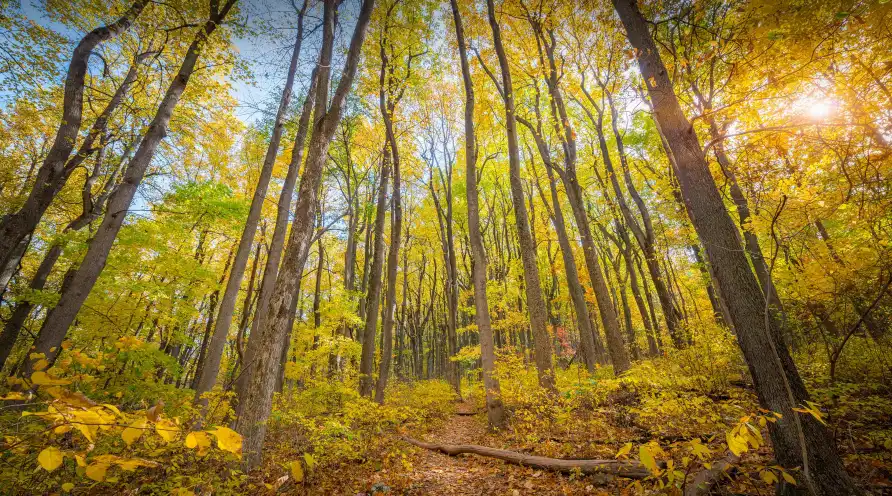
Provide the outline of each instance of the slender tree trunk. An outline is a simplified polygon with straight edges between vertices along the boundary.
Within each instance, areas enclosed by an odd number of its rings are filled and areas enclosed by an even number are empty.
[[[792,411],[809,400],[809,395],[785,346],[772,313],[766,311],[762,292],[737,237],[737,229],[725,207],[693,128],[683,113],[656,45],[648,30],[647,22],[640,12],[634,0],[612,0],[627,31],[629,40],[638,53],[638,64],[653,105],[655,121],[666,139],[673,157],[680,186],[690,217],[703,244],[720,292],[725,299],[742,350],[755,384],[758,398],[763,408],[783,414],[783,418],[768,426],[776,458],[781,465],[790,469],[802,466],[804,477],[799,484],[819,496],[859,494],[844,468],[831,434],[826,427],[811,415]],[[780,492],[794,491],[781,483]]]
[[[35,342],[35,352],[43,353],[51,363],[57,356],[69,328],[104,267],[109,253],[138,187],[161,141],[167,133],[167,127],[176,105],[185,90],[200,55],[200,50],[205,44],[208,38],[229,13],[237,0],[229,0],[217,11],[212,10],[210,19],[199,30],[187,51],[177,75],[171,82],[154,118],[136,152],[125,170],[122,183],[109,198],[107,211],[95,235],[90,242],[86,255],[63,292],[58,303],[48,314]],[[30,359],[23,366],[23,377],[30,377],[34,360]]]
[[[201,396],[212,389],[219,373],[224,348],[227,341],[236,303],[256,232],[283,133],[285,116],[290,104],[296,71],[301,49],[303,33],[303,19],[309,0],[305,0],[298,17],[298,32],[271,136],[255,189],[247,219],[238,246],[233,264],[221,302],[214,329],[205,358],[206,362],[203,366],[196,382],[195,401],[206,406],[206,402]]]
[[[64,185],[73,169],[64,167],[74,148],[82,122],[83,96],[89,58],[99,44],[114,38],[129,29],[149,2],[145,0],[136,0],[116,22],[94,29],[83,37],[75,48],[68,68],[64,85],[61,121],[52,145],[38,173],[31,191],[23,206],[19,210],[0,219],[0,274],[4,274],[0,284],[0,293],[4,290],[14,270],[9,270],[17,265],[27,246],[28,237],[36,228],[47,208]],[[82,151],[93,153],[92,144],[104,131],[109,117],[132,81],[124,83],[116,92],[106,109],[111,111],[102,113],[93,126]]]
[[[247,471],[259,464],[266,431],[266,423],[272,408],[272,399],[284,337],[288,335],[295,293],[306,259],[306,253],[312,237],[319,189],[323,166],[327,159],[329,145],[342,115],[346,96],[352,86],[357,69],[362,47],[375,0],[363,0],[353,35],[351,39],[340,81],[329,106],[328,96],[334,36],[334,23],[336,0],[324,0],[323,42],[319,60],[319,77],[315,106],[316,119],[298,194],[298,203],[287,248],[268,309],[267,324],[259,328],[252,338],[258,340],[260,348],[269,352],[257,354],[251,379],[239,401],[244,405],[236,427],[243,436],[243,464]]]
[[[629,277],[629,282],[634,300],[645,329],[646,336],[648,344],[648,355],[652,357],[658,355],[659,351],[656,343],[655,332],[650,316],[639,286],[638,275],[634,265],[632,251],[632,245],[627,232],[621,222],[617,220],[616,225],[617,233],[621,242],[620,250],[625,264],[626,271]]]
[[[393,337],[394,311],[396,302],[397,269],[402,230],[401,175],[400,154],[393,123],[393,116],[400,97],[388,94],[387,87],[392,87],[393,81],[385,83],[389,62],[383,41],[380,47],[381,63],[379,97],[379,105],[384,123],[393,169],[393,190],[391,201],[392,210],[390,243],[387,261],[387,289],[384,301],[383,313],[381,358],[378,379],[375,391],[375,401],[382,405],[389,376],[393,350]],[[388,153],[387,146],[384,153]]]
[[[386,217],[387,190],[391,166],[390,165],[391,156],[386,144],[383,154],[383,161],[376,208],[376,214],[374,226],[374,244],[368,292],[366,298],[365,324],[362,335],[362,347],[359,374],[360,372],[360,379],[359,391],[362,396],[370,397],[375,383],[374,376],[375,338],[377,329],[378,315],[382,284],[385,242],[384,237],[384,228]]]
[[[494,0],[487,0],[488,18],[493,35],[493,40],[501,71],[510,169],[509,180],[514,208],[522,261],[524,270],[524,280],[530,324],[534,338],[535,358],[540,386],[552,392],[556,391],[550,340],[546,327],[545,309],[536,257],[536,251],[530,226],[521,175],[513,90],[509,62],[502,43],[501,32],[495,13]]]
[[[276,281],[284,247],[290,209],[297,179],[302,161],[315,100],[319,68],[313,70],[299,120],[297,133],[292,150],[291,159],[277,204],[277,215],[270,247],[265,265],[254,318],[251,327],[251,335],[255,334],[260,326],[265,325],[269,304]],[[242,369],[235,383],[236,403],[243,394],[243,389],[249,381],[253,368],[253,359],[258,350],[258,344],[249,338],[242,364]],[[238,403],[235,410],[240,414],[241,408]]]
[[[543,156],[548,180],[552,207],[548,212],[556,231],[563,261],[568,288],[575,312],[577,327],[580,336],[581,350],[584,364],[589,373],[594,373],[597,359],[591,323],[583,288],[579,280],[575,257],[569,239],[552,168],[549,158]],[[548,201],[542,193],[543,204],[548,208]]]
[[[785,319],[783,306],[764,258],[757,236],[750,226],[751,214],[749,203],[739,184],[730,159],[725,150],[719,126],[711,112],[707,109],[704,115],[709,126],[711,139],[717,140],[714,149],[717,161],[728,182],[730,196],[736,207],[740,226],[743,234],[744,246],[749,256],[763,292],[768,298],[769,305],[777,312],[780,319]],[[699,89],[694,91],[699,95]]]
[[[194,390],[195,385],[194,382],[200,376],[205,356],[210,335],[213,328],[215,313],[217,306],[220,292],[219,288],[224,282],[228,269],[231,264],[234,251],[231,247],[221,277],[218,283],[218,287],[213,291],[208,300],[208,304],[207,319],[204,333],[199,346],[199,352],[197,357],[195,374],[191,386]]]

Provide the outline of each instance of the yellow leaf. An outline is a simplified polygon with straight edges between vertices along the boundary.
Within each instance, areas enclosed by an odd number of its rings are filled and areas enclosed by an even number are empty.
[[[41,451],[37,459],[40,466],[49,472],[51,472],[58,468],[63,463],[63,454],[57,447],[48,447]]]
[[[647,446],[642,445],[639,449],[639,458],[641,462],[650,472],[654,473],[658,473],[658,467],[655,459],[653,455]]]
[[[116,406],[109,404],[102,404],[102,406],[110,410],[116,414],[117,416],[121,416],[122,415],[120,411]]]
[[[71,380],[61,379],[55,379],[49,376],[46,372],[42,371],[35,371],[31,377],[31,381],[33,385],[42,386],[63,385],[67,385],[71,383]]]
[[[167,442],[173,441],[177,436],[179,432],[179,427],[173,422],[169,420],[163,419],[158,421],[155,425],[155,430],[158,435]]]
[[[770,470],[764,470],[759,473],[761,479],[767,484],[772,484],[776,483],[778,479],[774,473]]]
[[[19,392],[11,392],[6,395],[7,396],[0,397],[0,401],[21,400],[26,400],[28,399],[23,393]]]
[[[303,482],[304,478],[304,474],[301,462],[299,460],[295,460],[289,464],[292,477],[294,478],[295,482],[299,483]]]
[[[70,411],[71,415],[75,417],[74,425],[84,436],[88,441],[93,442],[95,441],[95,437],[100,425],[104,424],[105,420],[98,414],[94,411],[88,410],[86,411]]]
[[[64,424],[58,426],[54,428],[53,432],[56,434],[63,434],[68,432],[74,427],[70,424]]]
[[[66,493],[71,491],[75,486],[73,483],[67,482],[69,483],[64,483],[61,488]]]
[[[97,462],[89,465],[86,469],[86,476],[95,481],[100,482],[104,481],[107,471],[110,465],[109,463]]]
[[[32,370],[39,371],[44,370],[49,366],[49,362],[46,359],[42,358],[38,360],[32,365]]]
[[[620,458],[620,457],[628,455],[630,453],[632,446],[632,444],[630,441],[620,448],[616,455],[616,458]]]
[[[788,473],[782,470],[781,474],[784,479],[786,482],[791,484],[796,485],[796,480]]]
[[[239,455],[241,454],[242,446],[242,436],[236,432],[226,427],[217,427],[216,429],[208,431],[211,434],[217,438],[217,444],[220,449]]]
[[[137,440],[141,437],[146,428],[147,422],[145,418],[139,418],[130,425],[129,427],[125,428],[121,435],[122,438],[128,446],[132,445]]]
[[[159,464],[156,462],[139,458],[132,458],[128,459],[121,459],[115,462],[124,470],[133,471],[139,467],[157,467]]]
[[[86,467],[87,465],[84,456],[80,455],[75,455],[75,459],[79,467]]]
[[[89,408],[95,406],[95,402],[86,397],[83,393],[70,391],[70,390],[58,387],[49,387],[46,391],[55,398],[69,406],[80,408]]]
[[[211,445],[211,441],[206,432],[200,431],[195,432],[191,432],[186,436],[185,445],[188,448],[193,449],[197,448],[200,455],[203,455],[206,449]]]

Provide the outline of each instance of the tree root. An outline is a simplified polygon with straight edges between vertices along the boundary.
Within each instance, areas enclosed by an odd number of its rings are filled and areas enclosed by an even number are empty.
[[[685,487],[684,496],[700,496],[708,494],[720,483],[722,476],[728,475],[728,470],[736,463],[740,460],[739,456],[729,453],[727,456],[713,463],[710,468],[701,471],[695,475],[693,480]]]
[[[475,454],[481,456],[499,459],[509,463],[541,469],[566,473],[580,472],[586,474],[605,474],[634,479],[643,479],[651,475],[650,471],[639,462],[630,460],[569,460],[530,455],[512,451],[476,445],[458,445],[427,443],[403,436],[404,442],[426,449],[440,452],[452,456],[463,454]]]

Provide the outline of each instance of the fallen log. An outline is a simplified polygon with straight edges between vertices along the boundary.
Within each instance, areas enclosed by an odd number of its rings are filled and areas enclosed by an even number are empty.
[[[502,460],[512,464],[565,473],[581,472],[585,474],[605,474],[634,479],[643,479],[651,475],[650,471],[639,462],[632,460],[603,460],[589,459],[577,460],[559,459],[532,455],[506,450],[477,445],[457,445],[428,443],[403,436],[404,441],[410,444],[433,451],[437,451],[452,456],[463,454],[472,454]]]
[[[730,453],[720,460],[713,462],[709,469],[703,470],[696,474],[693,480],[685,487],[684,496],[701,496],[709,494],[721,481],[721,477],[728,474],[729,470],[740,460],[739,456]]]

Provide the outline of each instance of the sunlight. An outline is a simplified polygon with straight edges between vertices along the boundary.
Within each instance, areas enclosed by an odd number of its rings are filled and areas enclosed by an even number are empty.
[[[813,120],[823,120],[835,113],[837,107],[837,103],[830,99],[813,96],[806,96],[799,99],[794,103],[793,107],[797,114],[804,115]]]

